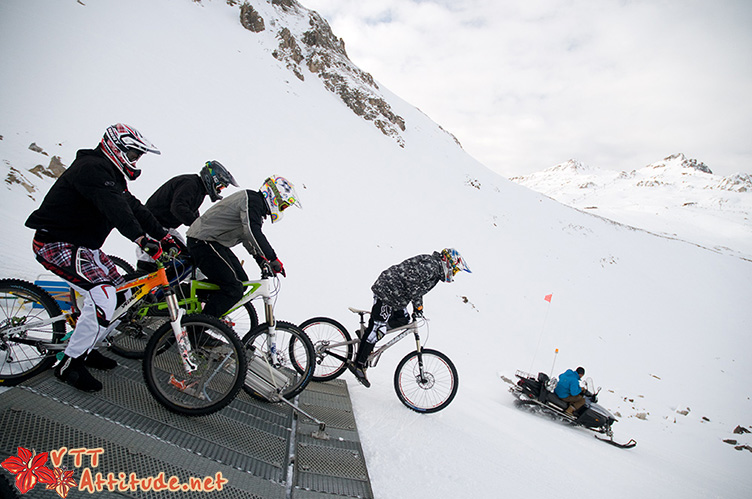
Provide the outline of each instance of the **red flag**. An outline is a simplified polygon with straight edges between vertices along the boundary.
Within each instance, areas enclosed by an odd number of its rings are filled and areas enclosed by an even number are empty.
[[[551,303],[552,298],[552,294],[549,294],[545,296],[544,300],[550,303]]]

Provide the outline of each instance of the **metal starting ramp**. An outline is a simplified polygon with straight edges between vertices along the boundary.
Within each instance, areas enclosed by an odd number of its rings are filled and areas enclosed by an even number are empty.
[[[140,361],[118,358],[120,365],[111,372],[93,371],[105,387],[95,394],[81,392],[57,380],[50,371],[0,394],[0,462],[18,454],[20,447],[38,454],[49,452],[46,468],[66,470],[76,485],[68,491],[67,498],[129,497],[140,498],[236,498],[273,499],[374,498],[372,492],[346,383],[340,380],[324,383],[311,383],[297,399],[300,408],[325,423],[328,440],[312,437],[320,426],[304,415],[297,416],[287,404],[270,404],[256,401],[242,391],[228,407],[210,416],[188,418],[168,412],[151,397],[143,381]],[[20,497],[54,499],[62,495],[39,483]],[[7,470],[0,468],[0,474],[12,480]]]

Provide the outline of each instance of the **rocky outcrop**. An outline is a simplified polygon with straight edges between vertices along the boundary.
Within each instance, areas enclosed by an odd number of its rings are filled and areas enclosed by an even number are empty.
[[[710,174],[714,173],[704,163],[692,158],[687,158],[682,152],[665,157],[663,161],[647,165],[653,168],[661,168],[669,166],[669,165],[678,163],[683,168],[688,168]]]
[[[718,187],[721,189],[736,192],[752,192],[752,175],[745,173],[739,173],[723,178],[719,183]]]
[[[264,20],[259,14],[248,2],[244,2],[240,8],[240,22],[243,27],[255,33],[264,31],[265,27]]]
[[[352,63],[346,53],[344,40],[335,36],[326,20],[317,13],[304,8],[295,0],[272,0],[271,5],[275,7],[277,19],[270,19],[265,23],[262,15],[246,1],[241,8],[241,24],[249,30],[257,32],[252,26],[268,25],[276,30],[277,47],[272,51],[272,56],[284,64],[299,80],[304,81],[307,74],[316,75],[322,82],[325,88],[338,96],[352,112],[370,122],[384,134],[394,139],[400,146],[404,148],[404,139],[401,134],[406,128],[404,119],[395,113],[380,91],[372,76]]]
[[[40,182],[32,177],[27,177],[22,171],[15,167],[8,161],[4,159],[3,163],[8,167],[8,172],[5,178],[5,183],[11,188],[16,185],[22,186],[33,200],[34,198],[34,193],[38,192],[36,182]],[[62,162],[60,156],[52,156],[47,167],[41,164],[39,164],[27,170],[39,179],[57,179],[67,168]],[[45,156],[49,156],[43,149],[33,142],[29,147],[29,149]]]

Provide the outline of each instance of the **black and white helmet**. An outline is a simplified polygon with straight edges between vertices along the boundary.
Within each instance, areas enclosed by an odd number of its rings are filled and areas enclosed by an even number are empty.
[[[142,171],[136,168],[136,163],[143,154],[149,152],[160,155],[160,151],[150,142],[146,139],[134,128],[124,124],[118,123],[107,128],[100,145],[105,154],[123,173],[128,180],[136,180]]]
[[[230,185],[238,187],[238,183],[226,168],[217,161],[213,160],[207,162],[201,170],[199,174],[209,195],[212,202],[222,199],[220,191]]]

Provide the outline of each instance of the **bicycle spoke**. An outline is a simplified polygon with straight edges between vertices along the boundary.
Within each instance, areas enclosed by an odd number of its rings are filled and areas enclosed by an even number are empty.
[[[1,279],[0,284],[0,379],[5,386],[12,386],[21,382],[48,368],[53,362],[53,355],[36,343],[60,343],[65,331],[65,321],[45,322],[62,315],[59,307],[49,294],[34,284],[15,279]]]
[[[170,322],[163,325],[153,336],[147,346],[144,362],[144,376],[150,391],[160,403],[173,412],[188,415],[204,415],[213,413],[231,402],[240,389],[245,378],[246,362],[242,346],[234,332],[226,325],[217,319],[203,315],[192,315],[183,318],[182,326],[186,332],[190,351],[188,363],[196,368],[188,373],[183,361],[181,349],[176,341]]]

